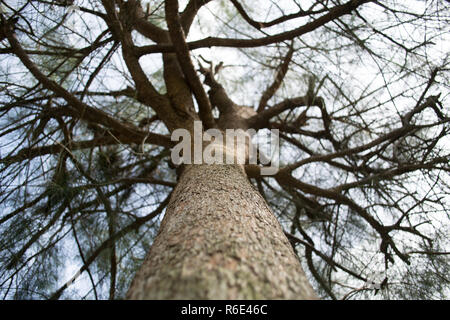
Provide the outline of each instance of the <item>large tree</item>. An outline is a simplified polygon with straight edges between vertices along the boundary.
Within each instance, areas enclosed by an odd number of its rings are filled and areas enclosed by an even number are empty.
[[[153,1],[1,0],[0,35],[0,147],[0,292],[2,299],[41,298],[173,298],[182,299],[225,298],[338,299],[361,298],[441,298],[449,296],[449,119],[449,1],[352,0],[280,1],[221,0]],[[201,121],[203,129],[255,129],[254,140],[268,138],[271,129],[280,130],[279,170],[273,175],[263,175],[263,164],[173,164],[171,133],[180,128],[193,133],[196,121]],[[260,145],[259,159],[272,156]]]

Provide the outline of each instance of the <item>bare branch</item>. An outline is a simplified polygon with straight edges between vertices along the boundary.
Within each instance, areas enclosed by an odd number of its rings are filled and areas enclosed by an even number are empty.
[[[186,43],[185,36],[178,15],[178,0],[167,0],[165,6],[166,16],[170,35],[175,48],[176,48],[176,52],[180,65],[197,100],[200,110],[199,115],[204,124],[205,128],[213,128],[215,124],[211,109],[211,105],[209,100],[192,63]]]
[[[294,47],[292,42],[291,45],[281,65],[277,69],[273,82],[263,93],[257,109],[258,113],[264,110],[267,103],[272,97],[280,87],[286,74],[289,69],[289,64],[292,58],[294,51]]]
[[[348,14],[361,5],[368,2],[372,2],[374,0],[360,0],[356,1],[352,0],[342,5],[339,5],[329,10],[329,12],[313,21],[293,30],[266,37],[255,39],[237,39],[219,38],[211,37],[196,41],[186,43],[189,50],[191,50],[208,47],[224,47],[247,48],[258,47],[280,42],[290,40],[312,31],[341,16]],[[177,50],[174,45],[166,44],[162,44],[156,45],[143,46],[135,49],[138,56],[154,53],[172,52]]]

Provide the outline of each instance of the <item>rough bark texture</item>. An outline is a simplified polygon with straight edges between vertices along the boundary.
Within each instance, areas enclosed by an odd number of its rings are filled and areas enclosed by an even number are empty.
[[[127,295],[127,299],[316,299],[316,295],[311,287],[291,246],[277,220],[262,197],[251,185],[241,167],[234,165],[191,165],[185,169],[173,194],[158,234],[141,268],[134,279]]]

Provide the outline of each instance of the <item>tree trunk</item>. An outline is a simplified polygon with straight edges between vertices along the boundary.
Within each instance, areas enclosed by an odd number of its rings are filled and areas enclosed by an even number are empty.
[[[235,165],[191,165],[186,167],[173,193],[158,234],[143,264],[134,279],[127,295],[127,299],[317,299],[305,275],[297,258],[279,223],[260,194],[249,182],[241,166]]]

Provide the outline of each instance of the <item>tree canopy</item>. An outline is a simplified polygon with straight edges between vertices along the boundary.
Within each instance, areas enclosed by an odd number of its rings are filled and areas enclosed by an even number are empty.
[[[291,242],[319,296],[328,299],[384,298],[397,299],[440,299],[449,297],[450,131],[449,92],[450,12],[448,1],[350,0],[258,0],[195,0],[181,1],[93,0],[1,0],[0,5],[0,297],[4,299],[45,299],[54,298],[109,299],[122,298],[155,236],[179,173],[170,158],[172,130],[189,127],[193,120],[201,120],[205,128],[215,127],[226,103],[254,110],[246,125],[264,135],[278,128],[280,140],[280,170],[274,176],[262,176],[257,165],[246,166],[248,177],[269,204]]]

